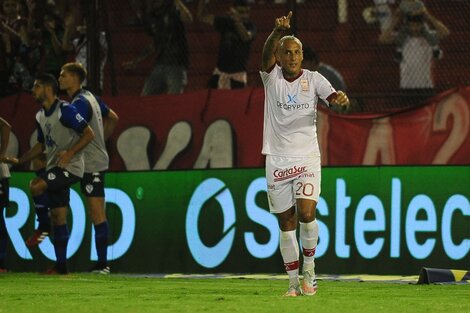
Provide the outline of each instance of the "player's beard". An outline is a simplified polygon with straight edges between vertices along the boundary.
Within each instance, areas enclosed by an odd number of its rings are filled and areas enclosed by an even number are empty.
[[[40,96],[40,95],[33,94],[33,99],[34,97],[35,102],[42,104],[44,102],[45,98],[44,96]]]

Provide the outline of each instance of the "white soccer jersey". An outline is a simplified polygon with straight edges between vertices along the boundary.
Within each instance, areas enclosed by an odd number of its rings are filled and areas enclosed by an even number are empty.
[[[409,37],[403,47],[403,59],[400,65],[400,88],[405,89],[433,88],[434,86],[432,71],[432,49],[423,37]]]
[[[325,100],[336,91],[326,79],[319,73],[303,69],[300,77],[291,82],[284,78],[280,67],[276,64],[270,73],[260,71],[265,91],[263,145],[262,154],[296,157],[311,157],[320,155],[316,131],[316,115],[318,98]]]

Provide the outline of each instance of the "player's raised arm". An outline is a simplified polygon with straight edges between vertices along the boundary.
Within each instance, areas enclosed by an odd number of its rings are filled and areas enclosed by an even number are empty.
[[[282,36],[284,31],[290,28],[290,20],[292,16],[292,11],[290,11],[287,16],[283,16],[275,19],[275,26],[273,30],[267,39],[264,45],[262,55],[262,61],[261,70],[265,71],[272,67],[276,63],[275,52],[279,41]]]

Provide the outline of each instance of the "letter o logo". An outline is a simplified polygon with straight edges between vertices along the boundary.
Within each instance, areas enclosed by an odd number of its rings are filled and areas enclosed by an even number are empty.
[[[236,220],[234,203],[233,198],[229,190],[221,180],[214,178],[209,178],[204,181],[197,187],[192,196],[188,208],[186,218],[186,238],[191,253],[196,262],[202,266],[208,268],[212,268],[216,267],[222,263],[230,252],[234,239],[235,233],[235,229],[234,225]],[[211,247],[206,246],[202,241],[198,229],[198,220],[201,210],[206,202],[216,194],[215,198],[222,208],[224,223],[223,228],[224,236],[215,246]]]

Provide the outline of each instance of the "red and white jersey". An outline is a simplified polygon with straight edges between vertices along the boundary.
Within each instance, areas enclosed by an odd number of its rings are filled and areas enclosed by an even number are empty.
[[[276,64],[273,69],[269,72],[260,71],[265,91],[263,145],[262,154],[295,157],[305,157],[320,156],[319,148],[317,139],[316,128],[317,103],[319,97],[329,103],[326,99],[336,91],[326,79],[319,73],[303,69],[299,77],[292,81],[289,81],[284,78],[281,67]]]

